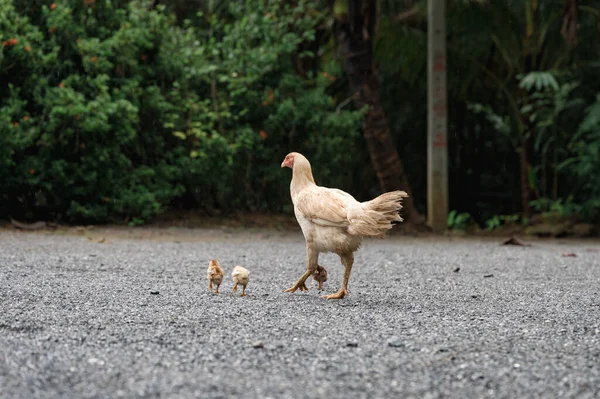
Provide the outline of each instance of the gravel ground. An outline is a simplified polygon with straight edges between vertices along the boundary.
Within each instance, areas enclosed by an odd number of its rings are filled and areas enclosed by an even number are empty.
[[[334,255],[321,255],[321,263],[330,271],[323,293],[316,291],[316,282],[309,280],[309,293],[283,293],[304,272],[304,242],[300,234],[259,233],[229,234],[198,232],[199,240],[169,240],[116,238],[101,244],[82,236],[0,231],[0,396],[4,398],[140,397],[265,398],[432,398],[436,397],[551,398],[591,398],[600,396],[600,249],[599,241],[535,241],[531,247],[503,246],[492,240],[396,237],[366,242],[357,255],[346,300],[326,301],[319,294],[337,292],[344,269]],[[209,259],[218,258],[227,273],[219,296],[208,292],[205,274]],[[252,271],[247,298],[232,294],[231,269],[240,263]],[[564,257],[564,252],[574,252],[576,257]]]

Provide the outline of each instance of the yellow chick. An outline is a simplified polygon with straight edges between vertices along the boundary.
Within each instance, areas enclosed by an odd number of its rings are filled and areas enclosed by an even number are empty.
[[[215,293],[219,293],[219,287],[223,279],[224,274],[223,270],[220,266],[219,262],[216,260],[210,260],[209,265],[207,271],[207,278],[209,282],[209,289],[212,293],[212,287],[213,283],[216,284],[216,289]]]
[[[242,286],[242,294],[239,296],[246,296],[245,289],[248,283],[249,279],[250,272],[243,267],[238,265],[234,267],[232,274],[232,279],[235,284],[233,288],[233,293],[237,292],[237,288],[238,284]]]
[[[318,265],[316,270],[314,271],[312,276],[314,280],[318,282],[318,289],[321,290],[323,289],[323,284],[328,278],[328,274],[327,270],[323,267],[319,265]]]

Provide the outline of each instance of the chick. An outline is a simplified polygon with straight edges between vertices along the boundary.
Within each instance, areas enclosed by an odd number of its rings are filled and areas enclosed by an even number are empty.
[[[312,276],[314,280],[318,282],[318,289],[321,290],[323,289],[323,284],[326,280],[327,282],[328,274],[327,270],[323,267],[319,265],[318,265],[316,270],[313,272]]]
[[[211,260],[208,267],[207,272],[207,278],[209,282],[209,289],[212,293],[212,287],[213,283],[216,284],[216,289],[215,293],[219,293],[219,287],[223,279],[224,272],[217,260]]]
[[[246,296],[245,289],[248,283],[249,279],[250,272],[243,267],[238,265],[234,267],[232,274],[232,279],[235,284],[233,288],[233,293],[237,292],[237,288],[238,284],[243,287],[241,296]]]

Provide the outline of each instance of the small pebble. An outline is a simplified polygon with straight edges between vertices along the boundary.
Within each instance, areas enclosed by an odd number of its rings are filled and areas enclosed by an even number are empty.
[[[490,278],[495,276],[492,274],[487,274],[482,277],[486,278]]]
[[[264,348],[264,343],[261,341],[256,341],[252,343],[252,347],[255,348],[259,349],[260,348]]]
[[[400,348],[406,347],[405,346],[405,345],[402,341],[395,337],[391,338],[387,341],[389,347]]]
[[[159,291],[157,290],[152,290],[154,291],[150,291],[150,294],[154,295],[158,295],[159,293]]]
[[[356,342],[349,342],[345,345],[348,347],[358,347],[358,343]]]

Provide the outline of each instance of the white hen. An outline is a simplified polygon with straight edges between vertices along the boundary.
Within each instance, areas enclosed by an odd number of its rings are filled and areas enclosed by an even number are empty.
[[[307,270],[293,286],[285,291],[308,290],[305,284],[306,279],[317,269],[319,253],[332,252],[340,256],[345,271],[342,286],[338,293],[324,296],[328,299],[340,299],[347,295],[347,286],[354,259],[353,253],[360,247],[363,237],[374,237],[383,238],[388,230],[392,228],[392,222],[404,220],[399,215],[402,199],[409,196],[403,191],[396,191],[385,193],[370,201],[360,202],[343,190],[322,187],[315,184],[309,161],[301,153],[293,152],[287,155],[280,166],[292,168],[293,174],[290,189],[295,215],[305,237],[307,254]]]

